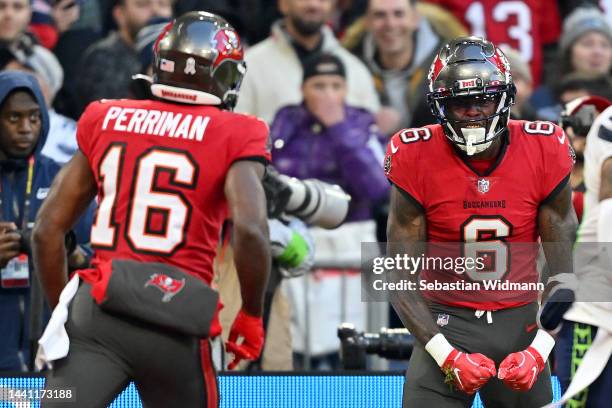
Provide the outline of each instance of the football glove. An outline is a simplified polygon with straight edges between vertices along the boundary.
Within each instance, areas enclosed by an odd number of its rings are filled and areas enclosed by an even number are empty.
[[[535,338],[531,345],[526,349],[522,351],[509,354],[500,364],[498,374],[498,378],[503,381],[505,385],[514,390],[521,391],[527,391],[531,389],[538,376],[544,369],[546,360],[555,343],[553,338],[543,330],[538,330]]]
[[[459,390],[471,395],[478,391],[490,378],[496,375],[495,362],[482,354],[478,353],[474,353],[468,354],[460,351],[451,346],[441,333],[437,333],[426,345],[425,348],[434,358],[445,374],[445,383],[455,387]]]
[[[231,370],[238,365],[241,360],[256,360],[260,355],[263,348],[264,340],[263,318],[249,315],[244,310],[240,310],[233,323],[227,342],[225,343],[226,351],[233,354],[234,358],[227,367]]]

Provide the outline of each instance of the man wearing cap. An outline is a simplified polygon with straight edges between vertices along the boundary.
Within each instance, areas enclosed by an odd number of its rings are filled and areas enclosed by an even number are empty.
[[[366,108],[373,112],[377,112],[380,106],[371,75],[361,61],[340,45],[330,28],[325,25],[333,13],[334,0],[323,0],[315,2],[296,0],[279,0],[279,9],[284,17],[272,26],[271,35],[265,40],[252,46],[246,53],[246,61],[249,68],[241,88],[241,97],[236,107],[236,111],[256,115],[270,124],[279,108],[291,104],[298,104],[302,99],[300,88],[303,62],[309,57],[319,52],[328,52],[338,56],[346,67],[347,100],[350,104]]]
[[[349,251],[360,247],[360,240],[368,241],[368,233],[373,235],[372,209],[376,205],[387,200],[389,188],[383,173],[380,138],[374,116],[365,109],[348,105],[346,101],[347,84],[345,67],[339,57],[324,53],[308,58],[304,63],[302,87],[303,103],[287,106],[279,110],[271,126],[271,136],[273,147],[273,163],[280,173],[301,179],[314,178],[339,185],[352,197],[346,223],[334,230],[326,231],[311,229],[315,243],[315,259],[327,258],[330,247],[342,254],[345,260],[350,255]],[[338,343],[333,330],[329,333],[325,330],[318,330],[314,326],[311,334],[312,344],[310,349],[315,356],[332,355],[337,352]],[[335,311],[340,309],[337,297],[331,299],[323,295],[320,299],[311,299],[312,304],[316,304],[330,314],[321,320],[332,322],[337,319]],[[303,288],[306,277],[287,280],[287,286],[293,295],[290,300],[300,299],[299,294]],[[326,285],[327,275],[322,274],[317,284]],[[301,314],[296,312],[294,319],[300,324]],[[301,352],[299,343],[293,342],[297,349]],[[328,255],[338,259],[338,253]],[[295,304],[295,309],[301,308],[301,304]],[[357,310],[355,316],[360,316]]]

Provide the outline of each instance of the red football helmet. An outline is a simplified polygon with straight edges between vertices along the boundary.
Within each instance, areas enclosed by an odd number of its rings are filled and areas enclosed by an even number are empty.
[[[443,127],[446,136],[462,150],[471,155],[485,150],[492,144],[493,140],[501,135],[508,123],[510,112],[510,107],[514,102],[516,90],[512,80],[509,63],[501,50],[492,43],[481,38],[473,37],[461,37],[450,41],[442,47],[433,62],[428,76],[429,82],[428,102],[433,114]],[[495,114],[475,120],[458,120],[449,115],[448,108],[449,103],[460,104],[469,98],[484,101],[495,101]]]
[[[209,13],[200,11],[186,13],[166,26],[158,38],[154,46],[154,59],[152,93],[158,97],[178,102],[196,104],[218,105],[231,110],[236,104],[239,88],[246,70],[244,59],[244,52],[237,32],[222,17]]]

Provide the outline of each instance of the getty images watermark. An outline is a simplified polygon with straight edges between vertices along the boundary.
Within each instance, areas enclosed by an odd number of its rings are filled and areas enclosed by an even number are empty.
[[[372,289],[376,291],[436,290],[449,291],[485,291],[543,290],[545,285],[541,282],[513,282],[508,280],[486,279],[487,267],[490,262],[490,255],[486,254],[478,257],[445,257],[420,255],[415,257],[404,254],[397,254],[391,257],[381,256],[373,258],[371,272],[375,275],[382,275],[390,272],[394,273],[401,272],[413,275],[421,270],[450,272],[459,275],[473,276],[475,272],[481,276],[475,280],[469,279],[450,280],[446,279],[435,279],[429,280],[422,278],[415,280],[395,278],[391,280],[382,278],[372,280]]]
[[[536,263],[540,256],[540,248],[537,244],[529,243],[517,245],[499,241],[473,243],[460,242],[448,243],[421,242],[417,243],[362,243],[362,301],[388,301],[388,295],[403,292],[423,292],[426,297],[435,302],[451,302],[459,304],[483,303],[486,307],[494,308],[502,302],[526,302],[537,300],[538,293],[544,290],[547,277],[541,275]]]

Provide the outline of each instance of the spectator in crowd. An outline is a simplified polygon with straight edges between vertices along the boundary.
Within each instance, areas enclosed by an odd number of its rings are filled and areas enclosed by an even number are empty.
[[[53,49],[56,45],[61,34],[69,29],[73,23],[78,20],[80,13],[80,5],[84,0],[61,0],[57,1],[51,0],[32,0],[32,7],[33,12],[29,28],[36,36],[41,44],[48,49]]]
[[[334,230],[311,229],[315,243],[315,259],[321,260],[327,257],[336,261],[346,256],[345,261],[352,254],[359,254],[360,242],[375,239],[372,218],[372,209],[378,204],[387,200],[389,187],[385,181],[382,166],[382,152],[374,116],[365,109],[352,106],[347,102],[348,85],[346,69],[340,58],[332,54],[322,52],[304,61],[302,92],[303,103],[284,107],[278,111],[271,127],[271,134],[273,149],[273,163],[280,173],[299,178],[316,178],[326,182],[340,185],[352,197],[346,223]],[[338,273],[332,275],[317,272],[316,283],[311,275],[286,281],[286,285],[294,311],[302,310],[304,279],[309,279],[313,294],[308,303],[320,307],[325,316],[312,312],[318,322],[324,321],[335,328],[339,324],[337,311],[341,308],[338,294],[327,290],[339,281]],[[301,354],[308,347],[317,358],[312,366],[338,368],[338,343],[333,329],[318,327],[312,322],[303,322],[303,313],[295,312],[293,321],[294,345],[299,353],[296,361],[299,366]],[[302,345],[300,334],[310,326],[310,346]],[[357,319],[364,318],[358,306],[349,308]]]
[[[35,38],[27,32],[28,26],[32,13],[31,5],[29,0],[0,0],[0,69],[3,69],[5,65],[12,57],[12,51],[23,43],[31,45],[36,42]]]
[[[155,15],[152,1],[126,0],[117,0],[113,8],[113,16],[119,31],[113,32],[103,39],[90,46],[81,60],[80,71],[77,81],[78,102],[81,111],[92,101],[104,98],[112,99],[123,98],[129,96],[129,85],[132,76],[140,71],[140,64],[135,46],[137,32]]]
[[[595,8],[578,8],[568,16],[564,23],[559,45],[561,57],[560,66],[562,76],[571,72],[578,72],[595,75],[611,74],[612,64],[612,30],[601,12]]]
[[[29,0],[0,0],[0,41],[3,47],[9,47],[16,43],[25,32],[31,19],[32,11]]]
[[[52,107],[53,101],[63,82],[64,77],[62,68],[54,54],[40,45],[35,45],[30,49],[20,49],[15,52],[15,59],[7,64],[6,69],[30,72],[37,78],[48,109],[50,127],[46,141],[41,153],[60,164],[67,162],[78,149],[76,138],[76,121],[56,112]]]
[[[369,0],[364,22],[355,23],[361,26],[363,30],[351,29],[344,42],[345,46],[364,62],[374,77],[377,90],[383,108],[378,112],[378,124],[382,133],[388,136],[402,128],[417,127],[433,123],[434,119],[426,102],[427,76],[431,63],[443,39],[434,29],[427,18],[423,17],[417,8],[416,0]],[[433,14],[438,14],[435,18],[457,19],[437,6],[432,6],[428,9],[438,8]],[[453,37],[467,34],[456,21],[454,27],[460,27],[458,32],[453,33]]]
[[[347,102],[352,105],[366,108],[373,112],[378,111],[379,103],[370,73],[361,61],[341,46],[331,31],[325,24],[332,14],[333,0],[310,1],[292,0],[279,0],[279,7],[284,17],[273,25],[271,36],[247,50],[246,61],[249,68],[241,88],[241,96],[236,107],[237,111],[255,115],[270,123],[278,109],[289,104],[298,104],[303,99],[300,90],[302,74],[302,63],[307,57],[322,51],[334,53],[342,60],[347,69]]]
[[[604,16],[597,8],[581,7],[574,10],[563,22],[563,29],[559,44],[559,81],[570,74],[575,73],[591,76],[610,75],[612,67],[612,30]],[[560,102],[556,97],[554,86],[542,86],[535,91],[532,97],[532,102],[540,118],[556,122],[559,120]]]
[[[278,111],[271,127],[271,135],[273,146],[273,163],[280,173],[299,178],[316,178],[330,183],[339,184],[352,197],[346,221],[357,221],[371,218],[372,204],[386,200],[389,189],[382,171],[382,147],[378,140],[374,117],[368,110],[351,106],[346,102],[347,84],[345,67],[339,58],[331,54],[322,53],[314,56],[305,62],[302,87],[303,103],[284,107]]]
[[[0,210],[1,214],[0,231],[0,266],[1,270],[0,309],[0,370],[20,371],[29,364],[29,347],[30,287],[32,276],[27,246],[20,236],[31,229],[37,212],[48,191],[54,177],[59,170],[59,165],[41,154],[49,128],[49,119],[44,98],[35,76],[20,72],[1,72],[0,77],[0,181],[2,185]],[[93,212],[89,211],[75,229],[78,241],[83,244],[88,242]],[[75,267],[84,267],[87,262],[82,248],[77,246],[69,258],[69,263]]]
[[[510,64],[512,77],[517,90],[515,98],[515,104],[511,111],[511,118],[531,121],[536,120],[536,114],[534,109],[529,100],[533,92],[533,80],[529,66],[525,61],[517,50],[510,48],[503,50]]]

